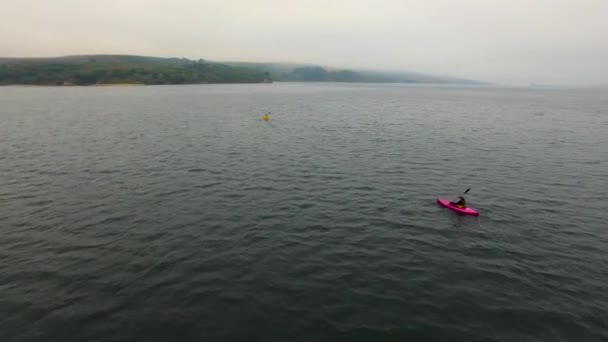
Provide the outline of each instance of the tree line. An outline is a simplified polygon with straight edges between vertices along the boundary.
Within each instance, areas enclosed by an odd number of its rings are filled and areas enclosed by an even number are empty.
[[[208,62],[202,60],[194,61],[183,59],[166,59],[131,56],[100,56],[73,60],[68,58],[64,60],[60,58],[44,60],[30,59],[0,60],[0,85],[82,85],[105,84],[142,84],[151,85],[174,84],[227,83],[256,83],[269,81],[269,74],[263,71]]]

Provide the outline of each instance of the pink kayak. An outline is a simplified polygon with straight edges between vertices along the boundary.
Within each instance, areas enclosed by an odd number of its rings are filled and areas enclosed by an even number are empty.
[[[463,215],[478,216],[479,216],[479,212],[473,209],[468,207],[464,208],[460,208],[455,205],[450,201],[446,199],[437,198],[437,202],[438,204],[451,210]]]

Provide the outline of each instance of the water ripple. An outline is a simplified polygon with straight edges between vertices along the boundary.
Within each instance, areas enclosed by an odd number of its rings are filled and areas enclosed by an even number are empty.
[[[579,90],[544,91],[515,89],[363,85],[275,84],[116,88],[94,87],[42,88],[4,88],[0,100],[0,268],[0,341],[300,340],[305,341],[365,340],[426,341],[607,341],[608,294],[607,218],[605,204],[607,124],[605,94]],[[479,218],[461,217],[436,205],[435,197],[454,197],[471,186],[467,200],[483,214]],[[274,109],[271,122],[260,120],[261,108]]]

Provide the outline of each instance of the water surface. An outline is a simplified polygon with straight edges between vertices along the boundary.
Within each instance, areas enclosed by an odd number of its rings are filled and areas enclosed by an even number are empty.
[[[605,91],[311,84],[130,87],[0,87],[0,341],[354,341],[604,341],[608,339],[608,98]],[[461,217],[434,204],[437,197],[454,198],[470,186],[469,204],[482,212],[479,218]],[[261,121],[264,111],[272,111],[270,122]]]

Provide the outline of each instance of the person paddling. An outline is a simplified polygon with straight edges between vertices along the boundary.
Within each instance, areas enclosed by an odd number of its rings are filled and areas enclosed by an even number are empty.
[[[458,196],[458,201],[456,202],[450,202],[450,204],[455,206],[458,208],[466,208],[466,201],[464,197],[463,196],[468,193],[471,189],[472,188],[467,188],[461,196]]]
[[[458,199],[459,199],[457,202],[453,202],[451,203],[459,208],[465,208],[466,206],[466,201],[464,197],[463,196],[459,196]]]

